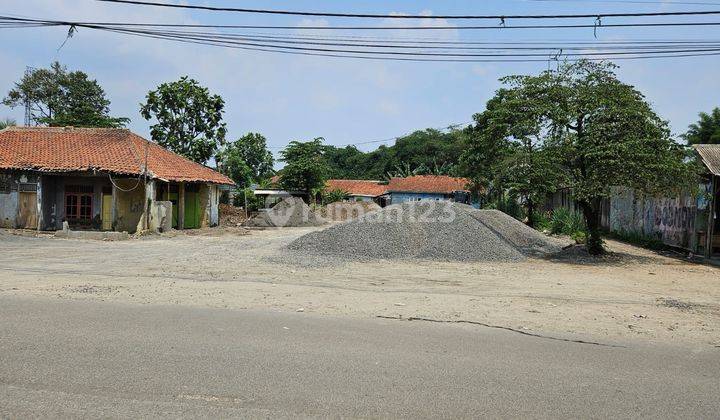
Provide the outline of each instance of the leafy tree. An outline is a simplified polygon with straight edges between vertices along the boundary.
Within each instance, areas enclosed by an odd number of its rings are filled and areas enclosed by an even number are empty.
[[[0,121],[0,130],[4,129],[11,126],[15,126],[16,125],[16,121],[13,119],[9,118],[5,118],[1,120]]]
[[[472,135],[469,141],[471,147],[465,155],[466,162],[477,166],[475,178],[476,183],[485,188],[500,188],[500,200],[504,197],[504,187],[520,198],[525,208],[528,225],[533,226],[536,219],[535,211],[544,200],[549,192],[553,192],[562,181],[562,173],[558,165],[556,148],[547,144],[543,135],[546,130],[545,123],[541,117],[542,109],[533,105],[532,100],[537,93],[532,87],[524,89],[500,89],[488,103],[486,111],[475,116],[477,123],[476,128],[468,130]]]
[[[196,81],[185,76],[178,81],[161,84],[156,90],[148,92],[145,104],[141,104],[141,114],[147,121],[154,117],[158,124],[151,125],[151,137],[159,144],[185,157],[201,164],[207,162],[225,143],[226,125],[223,121],[224,101],[219,95],[211,95],[207,88],[203,87]]]
[[[699,114],[699,122],[690,125],[687,133],[683,135],[683,137],[689,145],[702,144],[720,144],[720,108],[714,108],[710,114],[703,112]]]
[[[587,247],[591,255],[604,252],[600,235],[600,202],[603,197],[609,197],[612,186],[626,186],[642,192],[655,193],[680,188],[685,180],[691,179],[692,172],[684,160],[684,150],[671,139],[667,123],[658,117],[640,92],[617,79],[614,64],[582,61],[562,64],[557,71],[548,71],[536,76],[510,76],[501,80],[507,87],[501,94],[522,98],[525,103],[520,109],[512,101],[497,109],[520,119],[521,132],[532,133],[546,147],[553,150],[558,160],[552,162],[564,176],[563,185],[570,188],[583,213],[588,232]]]
[[[322,145],[324,138],[317,138],[311,141],[305,142],[292,141],[281,153],[282,161],[285,163],[280,180],[281,187],[287,190],[295,190],[306,191],[311,194],[324,188],[330,169],[324,155],[326,148]]]
[[[257,133],[249,133],[242,137],[232,144],[233,147],[237,148],[248,166],[252,169],[253,181],[257,182],[263,179],[266,179],[274,175],[274,159],[272,154],[267,148],[267,142],[265,137]]]
[[[25,106],[26,102],[30,102],[31,110],[31,119],[34,123],[52,126],[105,127],[115,128],[124,126],[129,122],[129,118],[115,118],[109,116],[109,108],[110,102],[106,97],[104,91],[97,81],[89,78],[87,74],[81,71],[69,71],[56,60],[48,69],[36,69],[23,76],[20,82],[16,83],[3,100],[3,104],[10,107]]]
[[[436,129],[418,130],[409,135],[397,139],[393,147],[395,159],[398,164],[406,164],[414,168],[421,168],[421,172],[431,173],[434,168],[452,168],[448,170],[453,173],[465,146],[463,132],[459,130],[452,130],[448,132],[443,132]]]
[[[235,148],[227,148],[218,157],[218,165],[221,172],[231,178],[237,186],[244,188],[249,187],[254,179],[253,169],[247,164],[239,149]]]
[[[330,169],[329,177],[335,179],[363,179],[368,175],[366,171],[367,155],[353,146],[348,146],[340,148],[332,146],[326,146],[325,153],[325,158]]]

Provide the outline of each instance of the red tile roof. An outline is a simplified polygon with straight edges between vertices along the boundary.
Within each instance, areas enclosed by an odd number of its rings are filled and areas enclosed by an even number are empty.
[[[380,181],[358,180],[352,180],[334,179],[332,180],[328,180],[326,184],[326,190],[342,190],[353,196],[361,196],[376,197],[385,194],[387,189],[387,185],[382,185]]]
[[[403,192],[448,194],[455,191],[468,191],[469,180],[465,178],[457,178],[446,176],[421,175],[404,178],[392,178],[387,187],[388,192]]]
[[[199,182],[221,184],[234,184],[231,179],[209,168],[191,161],[137,135],[126,129],[41,127],[9,127],[0,131],[0,169],[33,170],[45,172],[76,172],[95,171],[112,173],[122,175],[142,175],[147,148],[148,173],[154,178],[177,182]]]

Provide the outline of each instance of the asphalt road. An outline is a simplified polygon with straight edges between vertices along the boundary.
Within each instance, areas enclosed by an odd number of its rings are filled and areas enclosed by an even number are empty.
[[[0,298],[0,418],[48,417],[386,417],[550,417],[555,418],[650,417],[716,418],[720,410],[720,348],[695,351],[679,348],[629,345],[621,348],[552,340],[478,326],[374,319],[363,320],[317,316],[307,313],[285,313],[154,306],[134,306],[95,302]]]

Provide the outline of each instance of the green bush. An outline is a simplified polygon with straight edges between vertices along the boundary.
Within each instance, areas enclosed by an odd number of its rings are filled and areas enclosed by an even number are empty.
[[[533,225],[537,230],[542,231],[551,231],[550,217],[550,213],[544,212],[535,212],[533,218]]]
[[[571,234],[571,238],[578,244],[585,244],[587,241],[587,234],[583,231],[578,231]]]
[[[339,189],[323,192],[322,197],[322,201],[323,205],[332,204],[330,203],[339,202],[345,200],[349,197],[348,193],[344,191]]]
[[[248,211],[256,211],[263,206],[262,199],[256,196],[252,190],[248,188],[238,191],[234,198],[233,205],[237,207],[244,207],[247,199]]]
[[[553,211],[549,221],[550,232],[554,234],[573,235],[579,232],[585,233],[586,227],[583,215],[578,212],[572,211],[566,208],[558,208]]]

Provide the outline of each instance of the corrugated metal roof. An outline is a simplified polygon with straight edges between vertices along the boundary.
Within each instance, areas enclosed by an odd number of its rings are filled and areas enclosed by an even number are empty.
[[[720,176],[720,144],[700,144],[694,146],[694,147],[701,157],[703,162],[712,174]]]

